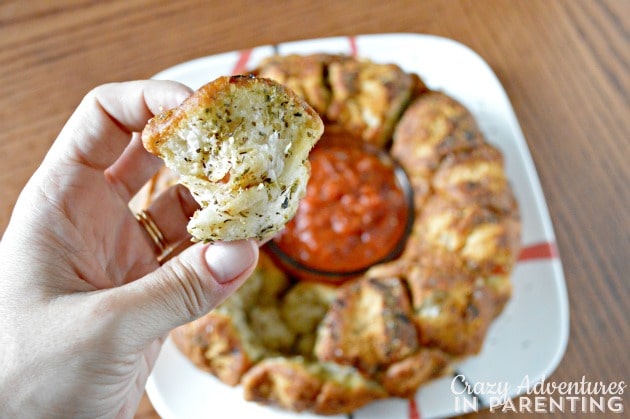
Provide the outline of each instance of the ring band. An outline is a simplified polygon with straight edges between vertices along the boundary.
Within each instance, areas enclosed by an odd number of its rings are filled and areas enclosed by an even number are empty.
[[[145,230],[155,245],[157,249],[158,261],[163,258],[164,254],[168,247],[163,234],[150,216],[145,210],[142,210],[135,215],[135,217],[139,223]]]

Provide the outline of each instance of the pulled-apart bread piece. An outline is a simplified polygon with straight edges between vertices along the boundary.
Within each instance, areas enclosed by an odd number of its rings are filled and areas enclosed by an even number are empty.
[[[201,207],[194,215],[188,226],[189,233],[198,241],[235,240],[254,237],[260,239],[269,237],[282,228],[294,215],[300,198],[304,195],[310,169],[307,159],[308,154],[323,132],[323,123],[317,113],[306,102],[284,86],[272,80],[250,76],[234,76],[220,78],[203,86],[177,108],[169,110],[151,119],[142,134],[143,144],[148,151],[164,159],[166,165],[180,175],[180,181],[189,189]]]

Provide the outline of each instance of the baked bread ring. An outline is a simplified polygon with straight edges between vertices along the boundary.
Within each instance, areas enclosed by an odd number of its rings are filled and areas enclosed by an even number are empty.
[[[485,140],[469,110],[444,93],[428,90],[417,75],[409,75],[393,64],[377,64],[347,56],[316,54],[304,56],[273,56],[252,72],[279,80],[304,97],[320,113],[328,131],[344,131],[389,151],[405,169],[414,188],[415,222],[402,254],[395,260],[374,266],[358,278],[339,285],[295,280],[262,252],[259,266],[243,287],[216,309],[196,321],[176,329],[171,336],[178,348],[196,365],[230,385],[242,385],[245,399],[296,411],[310,411],[320,414],[348,413],[372,401],[389,397],[411,397],[427,381],[446,373],[454,360],[479,352],[490,323],[500,313],[511,294],[510,276],[519,251],[521,227],[518,206],[504,171],[501,153]]]

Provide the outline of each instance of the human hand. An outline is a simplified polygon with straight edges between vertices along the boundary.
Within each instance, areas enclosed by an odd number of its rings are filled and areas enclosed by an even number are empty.
[[[191,91],[175,82],[144,81],[104,85],[89,93],[66,124],[41,165],[24,188],[0,245],[0,412],[11,417],[133,417],[163,340],[169,331],[206,313],[239,287],[252,271],[258,258],[258,246],[252,241],[193,245],[161,266],[157,261],[154,245],[128,208],[129,200],[161,165],[160,160],[144,151],[138,135],[150,117],[164,108],[176,107]],[[196,205],[186,190],[179,186],[170,189],[155,200],[148,210],[170,245],[187,238],[185,226]]]

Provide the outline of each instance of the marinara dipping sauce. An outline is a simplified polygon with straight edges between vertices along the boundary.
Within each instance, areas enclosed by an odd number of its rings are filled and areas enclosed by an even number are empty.
[[[369,149],[349,143],[318,146],[310,153],[311,173],[305,197],[301,200],[296,215],[274,239],[274,243],[288,256],[308,269],[336,273],[359,273],[374,264],[393,257],[393,253],[400,249],[409,223],[408,219],[411,211],[408,198],[399,184],[393,161],[384,157],[383,152]],[[339,282],[348,278],[334,275],[320,276],[315,279]],[[292,273],[303,279],[313,279],[314,275],[294,269]]]

